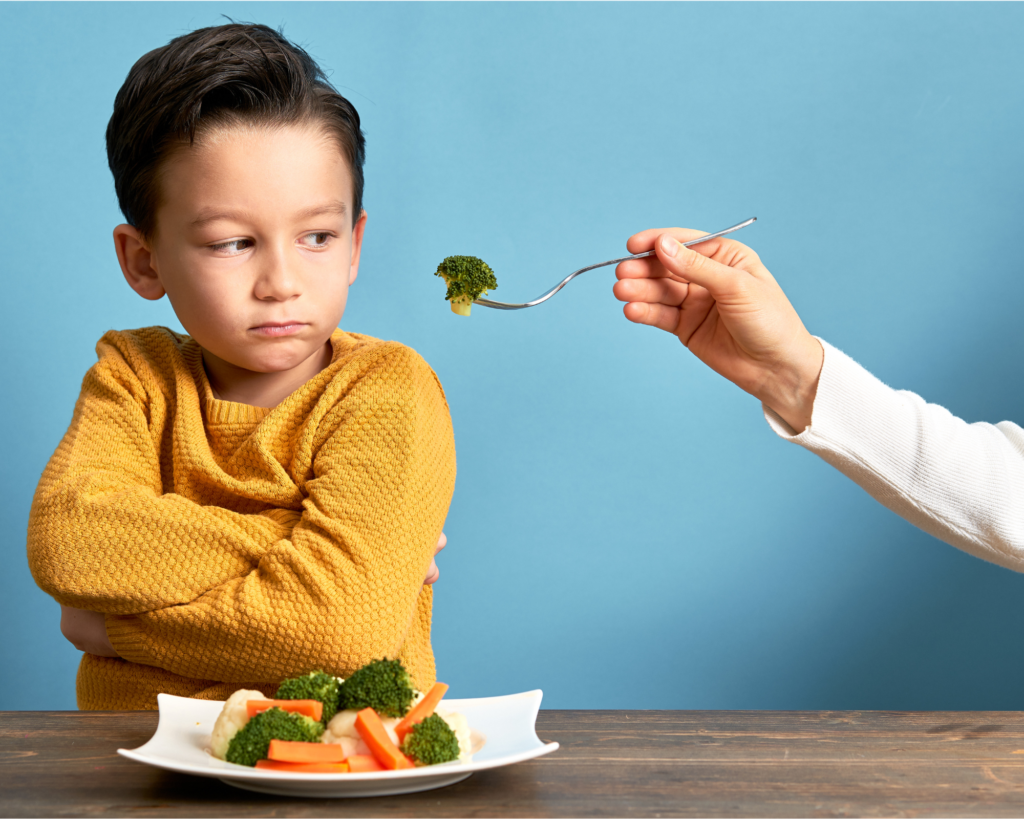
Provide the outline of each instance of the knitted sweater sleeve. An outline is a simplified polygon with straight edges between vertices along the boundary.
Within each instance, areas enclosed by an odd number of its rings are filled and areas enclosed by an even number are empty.
[[[274,543],[249,572],[225,582],[191,602],[134,615],[106,617],[108,634],[119,655],[133,662],[160,667],[180,675],[231,682],[257,679],[272,680],[317,668],[338,674],[384,656],[396,656],[432,592],[422,584],[451,501],[455,474],[454,443],[447,404],[435,375],[415,352],[400,347],[376,358],[340,399],[321,425],[302,515],[289,536]]]
[[[968,423],[911,392],[892,390],[840,351],[823,341],[825,356],[810,426],[798,435],[771,409],[764,407],[766,419],[777,434],[812,451],[864,488],[871,496],[919,528],[975,556],[1017,571],[1024,571],[1024,430],[1012,422]]]
[[[29,566],[39,587],[63,604],[108,614],[130,614],[188,602],[228,579],[252,570],[262,554],[288,530],[286,524],[264,515],[247,515],[197,503],[173,492],[164,495],[159,456],[168,408],[152,373],[125,335],[110,332],[98,345],[99,362],[86,374],[71,425],[43,473],[31,506],[27,541]],[[186,554],[193,571],[179,571]]]

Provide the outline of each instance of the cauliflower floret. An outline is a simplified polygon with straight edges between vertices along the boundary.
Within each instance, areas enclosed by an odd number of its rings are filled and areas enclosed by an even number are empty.
[[[455,734],[459,744],[460,751],[459,760],[468,760],[472,754],[472,745],[471,734],[467,719],[463,714],[456,712],[451,712],[440,709],[436,709],[436,713],[443,718]]]
[[[324,736],[324,742],[332,742],[339,738],[343,737],[360,738],[355,726],[357,712],[353,710],[341,710],[330,721],[327,726]],[[334,738],[328,740],[329,735]]]
[[[328,724],[322,738],[323,743],[331,743],[340,744],[345,757],[360,753],[365,753],[359,746],[364,745],[355,727],[355,720],[357,712],[350,710],[338,712]]]
[[[224,760],[230,743],[237,733],[249,720],[246,702],[250,700],[263,700],[268,699],[262,692],[251,690],[240,690],[233,693],[226,702],[214,725],[210,741],[210,751],[216,758]]]
[[[371,751],[362,739],[355,725],[358,712],[354,710],[344,710],[338,712],[328,725],[323,735],[322,741],[326,743],[335,743],[340,744],[346,757],[355,754],[370,755]],[[381,721],[388,735],[396,745],[400,744],[395,729],[401,719],[382,717]]]

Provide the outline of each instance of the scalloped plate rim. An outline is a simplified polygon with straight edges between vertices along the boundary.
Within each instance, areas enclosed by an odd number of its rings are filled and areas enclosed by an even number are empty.
[[[543,694],[540,689],[494,697],[445,700],[448,709],[466,714],[474,736],[474,745],[487,740],[471,760],[406,770],[365,773],[311,774],[258,770],[221,761],[212,757],[204,746],[223,702],[188,698],[164,694],[158,695],[160,721],[154,734],[147,742],[135,749],[118,749],[119,754],[136,762],[175,772],[220,779],[231,786],[290,796],[334,797],[400,794],[454,784],[475,772],[511,765],[548,754],[558,749],[558,742],[544,743],[536,736],[535,723]],[[492,729],[485,735],[480,730],[483,726]],[[502,750],[511,741],[513,747]]]

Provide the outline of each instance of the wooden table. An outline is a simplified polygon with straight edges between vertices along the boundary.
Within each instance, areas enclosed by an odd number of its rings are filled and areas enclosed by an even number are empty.
[[[0,712],[0,816],[597,816],[1024,816],[1024,712],[541,711],[537,727],[540,738],[561,742],[561,749],[548,757],[479,774],[448,788],[397,797],[350,800],[289,799],[244,792],[215,780],[160,771],[117,756],[116,748],[141,746],[154,732],[158,715],[150,712]]]

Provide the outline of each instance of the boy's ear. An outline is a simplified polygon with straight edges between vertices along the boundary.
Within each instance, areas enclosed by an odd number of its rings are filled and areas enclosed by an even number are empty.
[[[357,277],[362,243],[365,226],[367,219],[366,209],[362,210],[359,218],[353,227],[352,238],[352,252],[349,277],[349,287],[353,284]]]
[[[124,276],[129,285],[141,296],[149,300],[158,300],[166,294],[152,263],[152,253],[149,245],[134,227],[122,223],[113,230],[113,237],[118,260]]]

